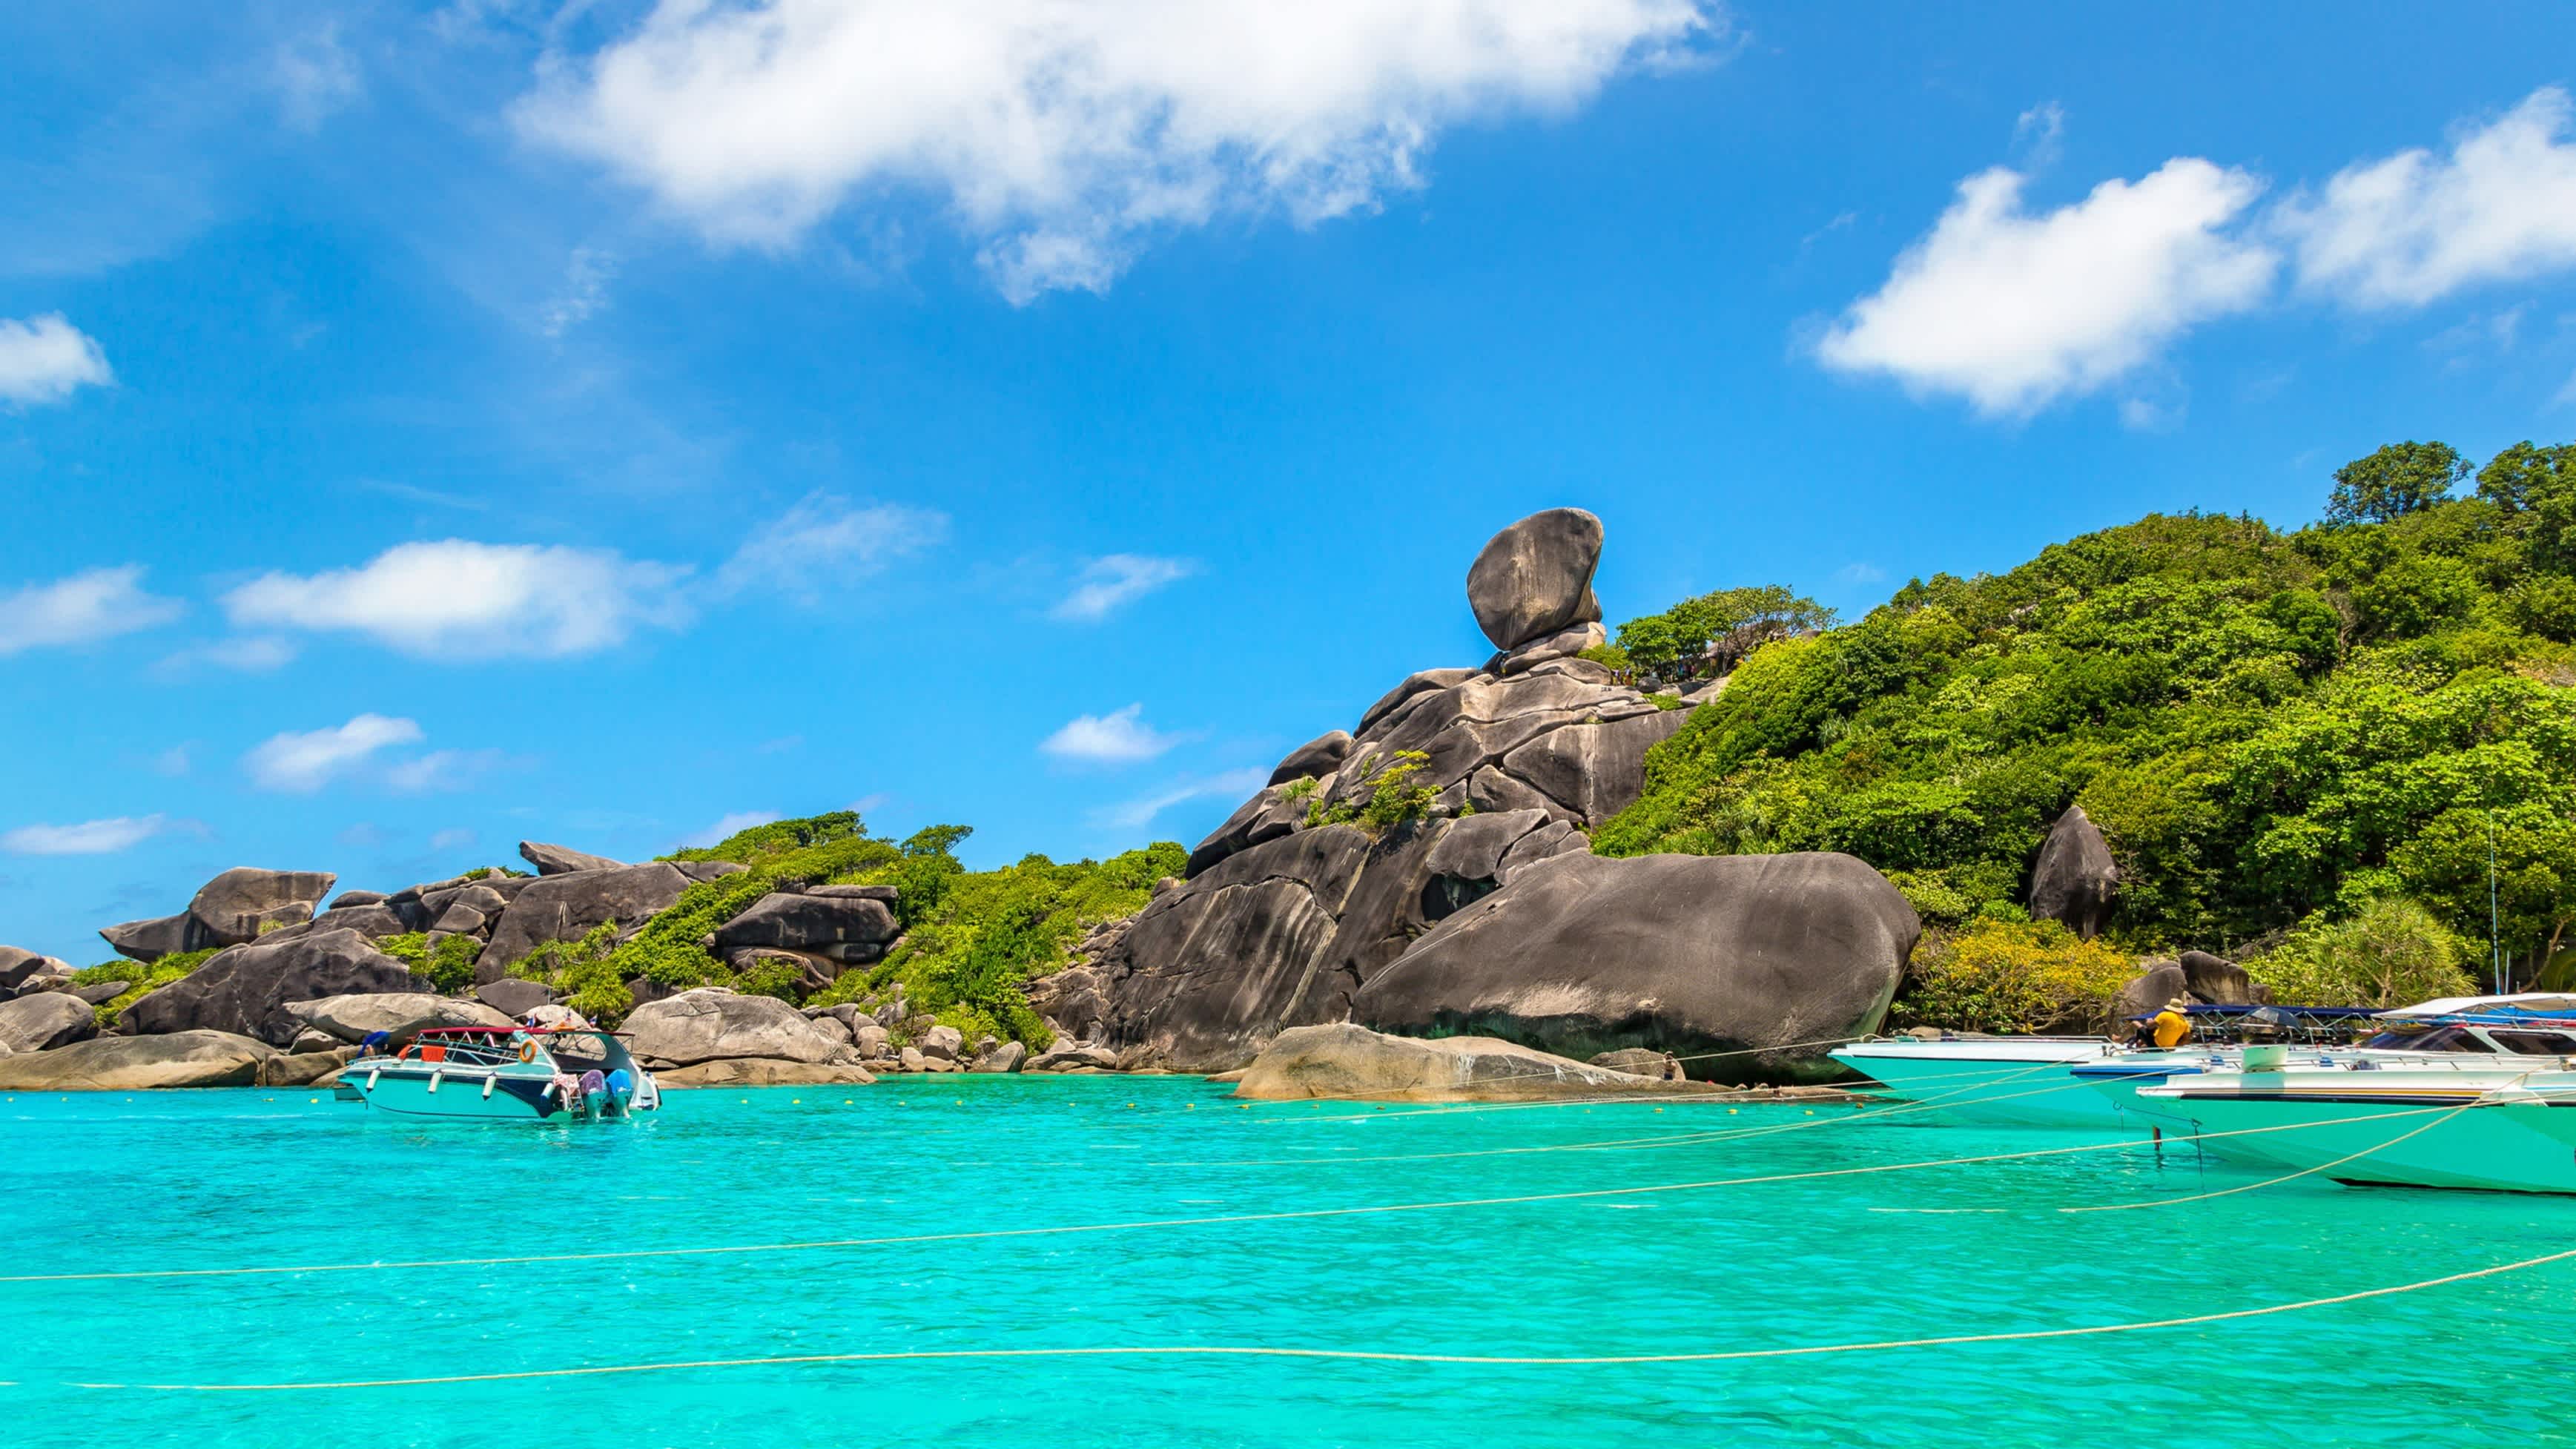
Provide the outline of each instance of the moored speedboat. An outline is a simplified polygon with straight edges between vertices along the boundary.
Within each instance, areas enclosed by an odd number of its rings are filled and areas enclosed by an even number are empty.
[[[2191,1074],[2136,1090],[2141,1102],[2163,1119],[2184,1123],[2204,1152],[2255,1169],[2313,1172],[2337,1182],[2576,1194],[2576,1075],[2565,1060],[2530,1060],[2513,1067],[2464,1055],[2445,1061],[2420,1060],[2389,1065],[2366,1055],[2327,1065]]]
[[[1980,1037],[1920,1039],[1905,1037],[1855,1043],[1834,1049],[1829,1056],[1919,1103],[1934,1104],[1955,1117],[2000,1125],[2105,1128],[2118,1126],[2118,1114],[2109,1102],[2072,1077],[2073,1068],[2111,1058],[2120,1048],[2101,1037]]]
[[[594,1028],[426,1027],[395,1054],[359,1057],[344,1068],[338,1086],[373,1109],[409,1116],[493,1120],[618,1120],[659,1108],[658,1086],[612,1032]]]

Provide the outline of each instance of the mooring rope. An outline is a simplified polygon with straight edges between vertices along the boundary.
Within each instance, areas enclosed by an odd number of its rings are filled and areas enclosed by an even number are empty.
[[[2309,1299],[2193,1315],[2108,1324],[1709,1352],[1615,1355],[1484,1355],[1246,1345],[1198,1345],[932,1349],[738,1357],[390,1378],[267,1383],[146,1384],[76,1383],[72,1387],[129,1391],[220,1393],[379,1389],[750,1367],[939,1360],[1104,1357],[1239,1357],[1490,1366],[1580,1367],[1707,1363],[2071,1338],[2190,1327],[2279,1315],[2415,1292],[2522,1271],[2576,1257],[2575,1248],[2409,1282]]]
[[[1472,1198],[1127,1221],[787,1242],[438,1259],[222,1268],[121,1270],[0,1276],[0,1284],[190,1279],[587,1262],[824,1251],[855,1248],[1339,1218],[1667,1194],[1729,1187],[1872,1175],[2120,1150],[2153,1144],[2158,1139],[2123,1139],[1938,1159],[1669,1183]],[[2203,1134],[2201,1140],[2274,1133],[2456,1110],[2447,1104],[2310,1123],[2292,1123]]]

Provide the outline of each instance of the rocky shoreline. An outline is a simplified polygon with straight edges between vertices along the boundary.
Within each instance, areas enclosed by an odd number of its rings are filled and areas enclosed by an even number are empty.
[[[880,870],[788,872],[698,852],[634,864],[538,841],[519,844],[529,870],[485,869],[387,892],[341,891],[330,872],[233,868],[206,883],[181,911],[100,931],[132,969],[89,968],[0,947],[0,1089],[321,1083],[375,1030],[397,1041],[426,1025],[568,1024],[600,1012],[666,1087],[865,1084],[888,1074],[1161,1071],[1246,1074],[1251,1092],[1303,1092],[1326,1080],[1389,1093],[1624,1090],[1705,1095],[1713,1078],[1779,1087],[1835,1078],[1827,1048],[1879,1029],[1922,927],[1912,905],[1883,875],[1848,854],[1596,856],[1588,834],[1641,795],[1649,749],[1678,732],[1726,683],[1651,695],[1596,657],[1606,640],[1591,583],[1604,541],[1598,518],[1555,508],[1504,528],[1471,564],[1467,602],[1497,651],[1480,666],[1424,670],[1401,680],[1352,724],[1301,745],[1131,913],[1109,916],[1020,985],[1007,1031],[958,1025],[1003,1019],[951,999],[911,999],[888,959],[906,946],[914,901],[887,873],[895,848],[859,837]],[[2080,816],[2063,823],[2040,873],[2069,918],[2099,916],[2109,862]]]

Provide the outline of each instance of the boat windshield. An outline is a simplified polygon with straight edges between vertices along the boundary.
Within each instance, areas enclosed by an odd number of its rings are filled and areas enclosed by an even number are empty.
[[[2493,1047],[2465,1028],[2456,1026],[2402,1028],[2379,1033],[2362,1044],[2367,1048],[2421,1052],[2455,1052],[2492,1054]]]
[[[2512,1054],[2546,1056],[2576,1054],[2576,1038],[2560,1032],[2540,1031],[2495,1030],[2488,1033],[2493,1041]]]
[[[611,1056],[606,1039],[598,1033],[577,1031],[548,1033],[544,1038],[546,1049],[553,1057],[559,1069],[576,1075],[587,1070],[610,1070]]]

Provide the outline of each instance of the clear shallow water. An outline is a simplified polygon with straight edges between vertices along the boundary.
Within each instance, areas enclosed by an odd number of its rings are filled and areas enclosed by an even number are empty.
[[[933,1440],[1136,1446],[1633,1443],[2066,1445],[2140,1436],[2160,1444],[2427,1443],[2576,1442],[2556,1367],[2576,1339],[2576,1261],[2389,1299],[2212,1326],[2102,1337],[1705,1364],[1551,1367],[1215,1358],[948,1360],[744,1367],[420,1387],[211,1394],[73,1385],[351,1380],[707,1358],[984,1347],[1228,1344],[1525,1356],[1693,1352],[2068,1326],[2218,1311],[2369,1288],[2576,1246],[2576,1201],[2292,1185],[2150,1211],[2065,1215],[2057,1207],[2143,1201],[2255,1180],[2177,1151],[2118,1151],[1609,1199],[775,1253],[230,1278],[0,1285],[0,1440],[14,1445],[399,1446],[534,1432],[561,1444],[792,1446]],[[1235,1103],[1197,1079],[955,1078],[862,1088],[675,1092],[660,1119],[626,1128],[405,1125],[299,1090],[26,1096],[0,1101],[0,1184],[11,1273],[332,1263],[955,1232],[1535,1194],[1931,1160],[2108,1139],[1859,1119],[1847,1109],[1608,1106],[1471,1110]],[[1794,1123],[1796,1131],[1739,1139],[1494,1154]]]

